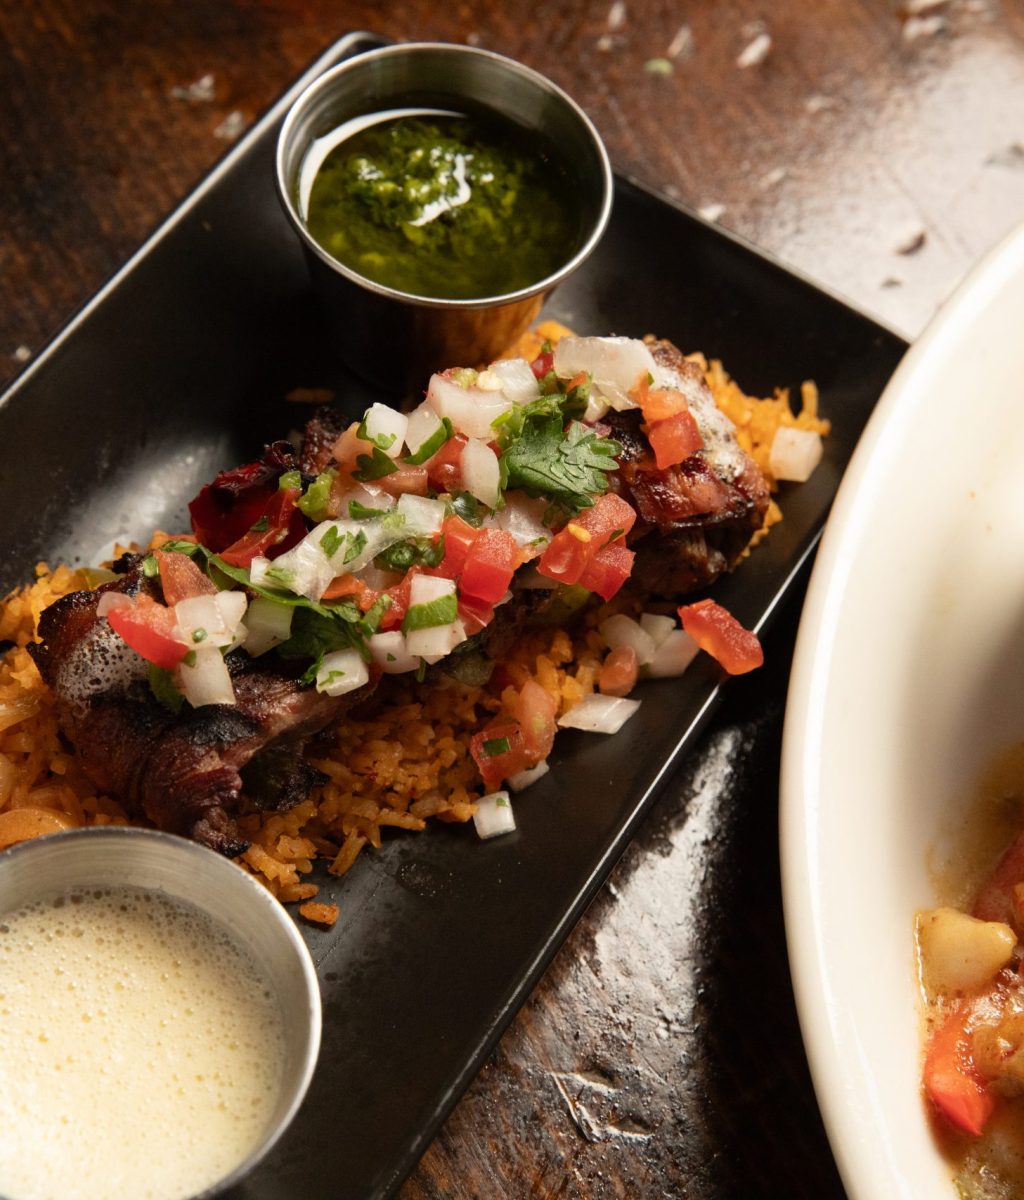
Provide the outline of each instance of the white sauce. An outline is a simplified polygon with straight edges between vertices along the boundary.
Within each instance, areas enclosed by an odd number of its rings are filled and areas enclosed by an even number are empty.
[[[15,1200],[180,1200],[203,1189],[232,1171],[258,1143],[274,1110],[284,1063],[284,1035],[279,1009],[254,963],[229,935],[193,907],[155,892],[121,888],[75,892],[64,900],[37,902],[0,918],[0,1194]]]

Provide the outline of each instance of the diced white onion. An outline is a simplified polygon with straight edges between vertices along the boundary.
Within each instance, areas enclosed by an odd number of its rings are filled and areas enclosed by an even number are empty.
[[[533,499],[518,491],[506,492],[504,507],[497,511],[487,520],[486,524],[509,532],[519,546],[525,550],[527,560],[540,555],[551,540],[553,532],[543,523],[543,517],[549,506],[548,502],[542,498]]]
[[[410,586],[409,607],[422,604],[426,604],[456,593],[456,585],[454,580],[438,577],[422,575],[416,575],[412,577]]]
[[[514,792],[518,793],[524,790],[543,776],[548,773],[550,769],[547,760],[543,760],[534,767],[525,769],[510,776],[507,780],[508,787]]]
[[[367,665],[355,649],[344,649],[325,654],[316,677],[316,691],[332,696],[339,696],[355,690],[365,685],[369,678]]]
[[[497,360],[489,366],[489,371],[501,380],[501,388],[505,396],[517,404],[526,404],[538,398],[540,394],[539,383],[528,362],[523,358]]]
[[[345,518],[349,518],[349,502],[354,501],[367,508],[383,510],[390,510],[396,505],[396,498],[372,484],[354,486],[345,491],[340,497],[339,514]]]
[[[657,648],[652,662],[648,665],[647,674],[652,678],[680,676],[693,660],[699,650],[697,643],[684,629],[673,629]]]
[[[428,402],[424,401],[409,414],[406,436],[406,442],[411,454],[415,454],[441,427],[441,419]]]
[[[280,587],[280,585],[267,578],[266,573],[272,562],[267,557],[256,555],[251,561],[249,569],[251,583],[257,587]]]
[[[815,432],[780,425],[773,439],[769,456],[769,469],[776,479],[785,481],[804,482],[808,479],[821,460],[823,453],[823,443],[820,435]]]
[[[245,622],[247,632],[243,645],[250,657],[258,657],[290,637],[294,607],[262,597],[257,597],[250,602],[246,615]]]
[[[247,598],[242,591],[224,591],[211,595],[200,595],[180,600],[174,607],[177,632],[181,641],[188,645],[205,644],[217,648],[229,646],[235,639],[236,630],[246,612]]]
[[[430,664],[437,662],[446,656],[467,637],[462,621],[457,619],[453,624],[409,631],[406,635],[406,643],[409,653],[422,658]]]
[[[514,831],[516,827],[508,792],[503,790],[483,796],[477,803],[477,810],[473,817],[474,825],[480,838],[484,840]]]
[[[359,571],[359,578],[369,587],[377,591],[384,591],[401,583],[403,576],[402,572],[392,571],[378,567],[371,562]]]
[[[670,616],[651,613],[642,613],[639,619],[640,627],[651,636],[657,649],[677,627],[675,619]]]
[[[177,681],[182,695],[194,708],[214,704],[236,704],[235,695],[229,671],[219,649],[211,645],[202,645],[194,649],[195,658],[192,666],[183,661],[177,668]]]
[[[317,526],[295,546],[269,563],[264,560],[254,559],[250,569],[252,582],[260,586],[289,590],[296,594],[318,601],[336,574],[321,544],[323,534],[330,522],[325,522]]]
[[[609,734],[616,733],[624,724],[640,708],[640,701],[591,693],[558,720],[558,726],[565,728],[575,728],[590,732]]]
[[[496,418],[512,407],[512,402],[500,391],[486,391],[479,388],[465,388],[439,374],[434,374],[428,384],[427,401],[440,417],[448,417],[456,429],[468,437],[490,439],[493,435],[491,424]]]
[[[404,536],[429,536],[439,531],[446,515],[447,507],[443,501],[413,495],[406,493],[399,498],[396,510],[405,516]]]
[[[500,470],[498,457],[486,442],[471,437],[463,449],[460,461],[463,486],[467,492],[492,509],[497,507],[499,495]]]
[[[591,375],[593,389],[616,410],[638,407],[628,394],[645,375],[657,376],[657,367],[649,348],[641,340],[622,337],[563,337],[556,345],[554,351],[554,369],[559,378],[570,379],[581,371]]]
[[[582,418],[585,424],[593,424],[601,420],[607,413],[611,407],[608,401],[593,389],[588,397],[587,405]]]
[[[408,651],[405,636],[397,630],[372,635],[368,640],[369,649],[374,662],[379,665],[385,674],[398,674],[416,670],[419,665],[419,658]]]
[[[642,667],[653,660],[656,648],[652,636],[644,630],[638,622],[623,614],[616,614],[601,622],[599,626],[599,631],[607,646],[612,649],[622,646],[628,646],[635,651],[638,664]]]
[[[502,391],[502,381],[499,375],[489,369],[485,369],[478,374],[475,386],[482,391],[492,393]]]
[[[132,606],[133,602],[131,598],[123,593],[115,591],[111,591],[102,594],[97,604],[97,617],[105,617],[112,609]]]
[[[374,403],[367,411],[365,416],[366,430],[371,440],[393,436],[394,439],[384,452],[394,460],[402,454],[407,434],[408,418],[400,412],[384,404]]]

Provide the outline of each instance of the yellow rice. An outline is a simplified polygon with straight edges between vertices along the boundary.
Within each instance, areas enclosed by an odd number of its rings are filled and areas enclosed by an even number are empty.
[[[380,693],[361,715],[349,716],[317,742],[309,758],[327,779],[308,799],[286,813],[243,815],[239,824],[250,845],[239,861],[284,902],[298,902],[305,918],[328,926],[337,918],[337,907],[313,901],[319,888],[307,878],[319,858],[335,876],[346,873],[366,846],[380,847],[386,829],[422,830],[429,819],[462,823],[472,818],[482,787],[469,751],[470,739],[493,715],[510,706],[518,688],[533,678],[556,699],[560,715],[594,690],[603,654],[593,615],[573,636],[561,629],[539,629],[522,638],[498,673],[504,686],[468,687],[449,680],[419,684],[407,676],[386,677]],[[0,643],[14,643],[0,659],[0,848],[33,835],[68,827],[128,823],[127,814],[115,800],[96,790],[59,734],[54,702],[25,647],[35,639],[40,612],[60,596],[88,585],[81,572],[39,563],[34,584],[16,590],[0,602]],[[768,452],[776,429],[785,424],[826,434],[829,424],[817,416],[817,390],[811,382],[802,387],[800,412],[793,414],[785,390],[763,400],[747,396],[716,361],[695,354],[717,401],[736,426],[739,440],[768,476]],[[565,330],[547,322],[520,343],[516,351],[534,358],[545,338],[556,340]],[[774,500],[765,527],[780,517]]]

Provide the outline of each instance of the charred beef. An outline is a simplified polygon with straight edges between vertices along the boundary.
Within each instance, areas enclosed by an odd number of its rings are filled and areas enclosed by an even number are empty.
[[[738,562],[753,535],[762,527],[769,500],[768,486],[758,467],[737,443],[732,425],[718,408],[700,369],[668,341],[649,343],[655,360],[664,373],[665,383],[684,393],[704,439],[704,447],[676,466],[658,470],[649,442],[641,429],[642,415],[638,410],[609,413],[602,421],[624,448],[611,484],[639,513],[630,538],[630,547],[637,552],[630,583],[640,592],[674,597],[708,585]]]
[[[142,574],[138,558],[119,564],[129,568],[123,578],[94,591],[69,594],[47,609],[40,620],[41,643],[29,647],[44,679],[56,696],[62,729],[78,751],[83,766],[96,785],[163,830],[184,835],[231,856],[246,849],[235,819],[244,804],[270,810],[285,809],[303,800],[320,777],[301,757],[309,739],[368,694],[369,688],[333,699],[297,682],[302,669],[277,658],[252,660],[238,651],[228,656],[237,703],[190,708],[186,703],[176,715],[157,702],[149,689],[147,664],[96,613],[100,597],[111,590],[133,595],[156,586]]]

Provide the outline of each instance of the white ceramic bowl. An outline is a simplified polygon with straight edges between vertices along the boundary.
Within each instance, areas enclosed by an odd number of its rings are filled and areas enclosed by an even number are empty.
[[[903,360],[873,415],[840,489],[816,562],[799,634],[786,718],[782,779],[782,848],[785,912],[795,990],[810,1066],[833,1150],[851,1200],[954,1200],[951,1174],[932,1138],[919,1088],[920,1052],[913,936],[914,910],[936,903],[928,868],[953,845],[951,835],[975,792],[980,773],[998,751],[1024,737],[1024,227],[1013,234],[975,269]]]

